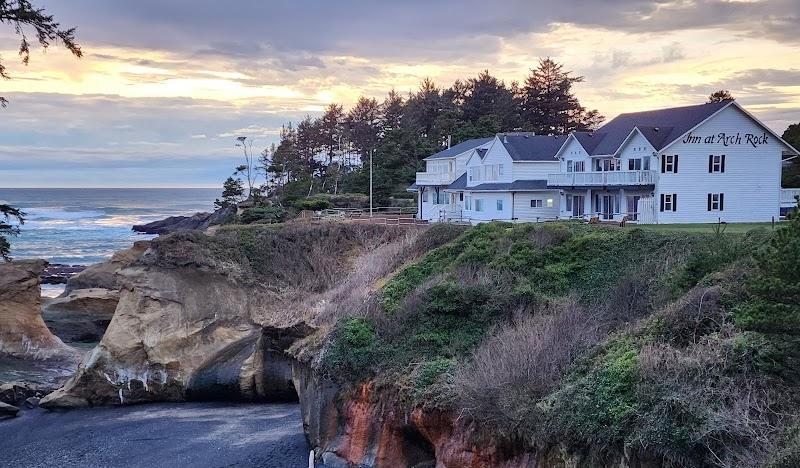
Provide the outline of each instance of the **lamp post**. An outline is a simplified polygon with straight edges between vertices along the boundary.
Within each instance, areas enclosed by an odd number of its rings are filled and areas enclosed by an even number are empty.
[[[370,208],[369,217],[371,218],[373,215],[373,159],[374,149],[370,149],[370,158],[369,165],[370,163],[369,182],[369,198]]]

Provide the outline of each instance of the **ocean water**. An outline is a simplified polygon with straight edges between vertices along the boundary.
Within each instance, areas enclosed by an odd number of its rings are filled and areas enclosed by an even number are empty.
[[[0,189],[0,202],[20,208],[28,214],[20,236],[11,239],[11,255],[16,259],[43,258],[52,263],[76,265],[88,265],[108,259],[113,252],[127,248],[135,241],[155,237],[134,233],[130,227],[171,216],[192,214],[196,212],[213,210],[213,200],[219,196],[219,189],[45,189]]]

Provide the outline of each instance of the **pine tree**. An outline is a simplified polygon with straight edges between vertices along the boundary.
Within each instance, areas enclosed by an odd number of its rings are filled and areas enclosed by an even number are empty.
[[[707,103],[711,103],[734,100],[734,98],[731,93],[727,90],[719,90],[710,94]]]
[[[244,198],[244,194],[245,190],[244,185],[241,179],[230,177],[227,178],[223,184],[222,198],[215,200],[215,205],[219,208],[224,208],[241,202]]]
[[[604,119],[596,110],[588,111],[581,105],[572,91],[573,85],[584,80],[584,76],[572,76],[572,72],[563,70],[563,65],[557,63],[549,58],[540,60],[538,67],[532,70],[521,91],[521,115],[523,129],[541,134],[564,134],[574,131],[583,131],[590,130]]]

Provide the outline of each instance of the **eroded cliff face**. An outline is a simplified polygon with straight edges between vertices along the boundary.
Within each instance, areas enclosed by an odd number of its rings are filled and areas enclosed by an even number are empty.
[[[254,322],[253,316],[260,303],[268,300],[262,292],[245,286],[223,274],[186,267],[175,269],[141,266],[120,270],[123,287],[115,314],[99,345],[87,356],[76,374],[63,388],[47,397],[41,404],[47,407],[134,403],[149,401],[176,401],[194,398],[258,399],[267,398],[270,385],[283,392],[279,385],[264,382],[264,370],[277,365],[271,355],[265,329],[269,326],[303,327],[300,323],[271,324]]]
[[[363,467],[386,468],[408,467],[421,468],[555,468],[575,467],[652,468],[663,466],[656,460],[642,460],[632,453],[599,464],[584,453],[573,451],[559,443],[533,452],[501,445],[488,434],[483,433],[466,417],[433,409],[410,406],[390,390],[376,388],[373,383],[365,383],[354,389],[341,388],[332,380],[319,375],[310,364],[296,361],[294,365],[294,380],[300,399],[304,428],[318,460],[327,468]]]
[[[157,240],[133,262],[116,272],[114,280],[120,287],[119,304],[100,344],[85,357],[74,377],[62,388],[43,399],[41,405],[48,408],[197,399],[286,401],[297,398],[292,379],[292,360],[285,352],[295,341],[327,326],[317,318],[334,314],[329,309],[343,290],[351,301],[364,301],[372,283],[404,259],[400,256],[367,273],[356,268],[361,258],[373,254],[375,246],[404,241],[408,233],[399,228],[348,226],[315,226],[265,234],[260,245],[251,245],[249,236],[243,240],[238,232],[221,234],[231,238],[213,239],[199,233],[180,233]]]
[[[40,275],[46,265],[45,260],[34,260],[5,263],[0,263],[0,356],[4,355],[27,360],[43,360],[55,358],[76,358],[77,352],[66,345],[47,328],[41,316],[41,306]]]

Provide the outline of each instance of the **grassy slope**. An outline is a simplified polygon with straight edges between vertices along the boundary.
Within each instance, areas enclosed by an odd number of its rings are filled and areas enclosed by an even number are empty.
[[[752,255],[764,246],[772,234],[769,229],[730,229],[721,235],[677,229],[626,229],[575,224],[517,225],[494,223],[475,227],[396,274],[383,286],[377,306],[339,322],[324,352],[321,367],[349,383],[371,378],[398,390],[413,404],[468,411],[493,436],[530,447],[559,442],[590,450],[599,461],[625,449],[681,464],[745,465],[764,462],[781,444],[782,431],[790,425],[796,379],[786,373],[786,353],[767,332],[735,322],[735,308],[749,297],[744,286],[760,268]]]

